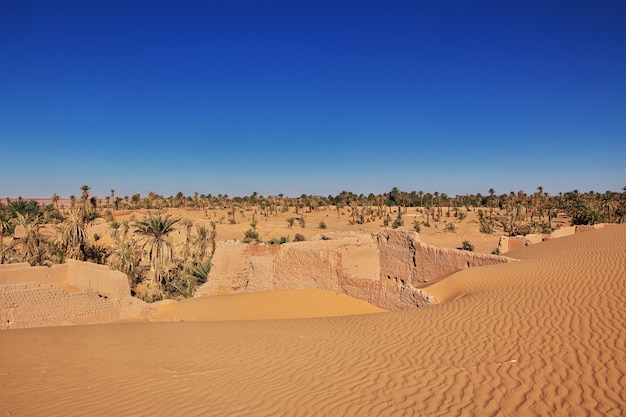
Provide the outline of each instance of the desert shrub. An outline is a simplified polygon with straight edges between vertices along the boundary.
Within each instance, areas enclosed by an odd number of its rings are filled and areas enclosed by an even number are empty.
[[[394,221],[392,225],[392,228],[395,229],[400,227],[404,225],[404,220],[402,217],[400,213],[399,213],[397,217]]]
[[[531,226],[535,234],[536,233],[540,233],[545,234],[550,233],[553,231],[548,222],[544,221],[533,221],[532,223],[531,221]]]
[[[290,217],[286,219],[289,228],[293,227],[294,221],[295,223],[295,218],[291,217]]]
[[[422,229],[420,222],[417,220],[416,219],[413,223],[413,230],[417,232],[417,233],[421,232],[421,227]]]
[[[456,232],[457,230],[456,224],[445,222],[445,225],[443,229],[444,232]]]
[[[259,236],[259,234],[257,230],[253,228],[249,229],[244,232],[244,238],[241,240],[245,243],[258,242],[260,241]]]
[[[493,234],[495,230],[493,222],[489,221],[490,222],[481,222],[479,227],[479,231],[482,233],[487,234]]]
[[[294,238],[294,242],[301,242],[306,240],[306,239],[303,234],[297,233],[296,233]]]
[[[298,221],[301,228],[305,228],[306,224],[305,218],[304,217],[300,217]]]
[[[473,251],[475,250],[475,246],[474,245],[471,241],[467,240],[466,240],[462,242],[462,246],[461,249],[464,250],[469,251]]]
[[[289,241],[289,237],[281,236],[279,240],[278,238],[273,238],[266,242],[269,244],[281,244],[288,243]]]
[[[491,253],[491,254],[496,255],[501,255],[500,249],[498,248],[494,249]]]
[[[322,220],[321,222],[320,220],[319,226],[318,224],[319,229],[326,229],[327,227],[326,223]]]
[[[464,220],[467,216],[465,212],[460,211],[458,214],[458,218],[460,222]]]
[[[478,212],[479,216],[479,225],[480,223],[479,230],[480,232],[486,234],[493,234],[495,229],[494,228],[494,221],[490,220],[485,216],[483,211],[479,210]]]
[[[384,227],[388,227],[390,222],[391,222],[391,218],[388,214],[383,220],[383,225]]]
[[[211,268],[211,264],[210,260],[190,264],[183,268],[179,267],[169,272],[166,279],[165,290],[163,296],[171,298],[181,296],[185,298],[189,298],[193,296],[198,285],[206,282]]]

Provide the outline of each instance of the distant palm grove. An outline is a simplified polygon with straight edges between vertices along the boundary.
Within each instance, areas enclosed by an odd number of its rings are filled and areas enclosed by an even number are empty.
[[[581,193],[576,190],[549,196],[540,186],[531,195],[521,191],[498,195],[492,188],[486,195],[478,194],[451,197],[444,193],[415,191],[407,192],[394,188],[387,193],[365,195],[344,191],[335,196],[302,195],[298,197],[262,196],[255,192],[248,196],[208,195],[196,193],[187,196],[182,193],[166,197],[152,192],[147,195],[117,196],[114,189],[105,197],[90,196],[90,186],[84,185],[79,196],[71,196],[60,204],[61,198],[54,193],[47,204],[21,198],[0,200],[0,263],[26,262],[32,265],[49,265],[63,262],[68,258],[104,264],[125,274],[135,294],[148,301],[174,297],[190,297],[197,285],[205,281],[210,269],[218,224],[238,224],[245,212],[251,212],[253,220],[241,240],[247,243],[260,243],[255,218],[271,218],[280,214],[294,213],[302,229],[306,226],[304,213],[326,211],[340,218],[344,214],[346,224],[355,225],[377,222],[384,227],[407,227],[417,231],[445,218],[445,230],[455,230],[455,224],[463,221],[469,210],[478,213],[479,233],[514,235],[533,233],[549,233],[554,229],[553,220],[567,215],[572,225],[591,225],[599,223],[622,223],[626,221],[626,186],[622,192]],[[164,212],[175,208],[200,211],[221,210],[228,216],[203,224],[195,224],[189,219],[174,216]],[[413,207],[426,218],[422,221],[414,221],[412,225],[404,225],[403,214]],[[89,228],[96,223],[105,223],[110,240],[105,244],[97,233],[89,234]],[[146,210],[139,219],[134,212],[126,221],[115,218],[129,210]],[[171,236],[173,231],[184,232],[183,240],[175,246]],[[271,244],[288,242],[287,237],[265,242]],[[289,229],[294,225],[295,216],[287,219]],[[323,229],[327,226],[321,221],[316,227]],[[302,235],[296,234],[295,241],[304,240]]]

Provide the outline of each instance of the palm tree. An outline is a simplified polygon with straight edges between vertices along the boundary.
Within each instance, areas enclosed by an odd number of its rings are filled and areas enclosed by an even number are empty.
[[[60,225],[60,230],[59,243],[65,255],[71,259],[84,260],[84,250],[87,238],[86,228],[83,216],[80,209],[71,210],[65,222]]]
[[[55,192],[52,196],[51,200],[52,204],[54,204],[57,211],[58,211],[58,203],[59,197]]]
[[[211,231],[205,226],[196,226],[197,237],[194,240],[194,250],[192,255],[194,262],[202,261],[212,256],[215,249],[216,227],[216,223],[211,220]],[[211,246],[209,251],[209,245]]]
[[[173,258],[173,246],[169,234],[175,230],[175,224],[181,220],[168,215],[162,217],[159,212],[155,215],[149,215],[134,224],[136,228],[135,232],[141,236],[144,251],[148,248],[150,271],[149,277],[151,284],[155,285],[157,289],[161,290],[164,276],[172,262]]]
[[[0,250],[1,252],[4,246],[4,232],[9,230],[9,225],[10,225],[9,221],[5,220],[0,217]]]
[[[141,257],[141,251],[137,245],[137,242],[131,237],[124,236],[120,239],[116,238],[114,243],[111,247],[111,254],[108,261],[109,266],[114,269],[125,273],[128,277],[130,288],[134,289],[137,281],[141,274],[141,269],[140,265]]]
[[[186,218],[181,220],[181,224],[186,227],[186,236],[183,249],[183,262],[186,263],[188,262],[191,255],[191,246],[192,242],[191,235],[193,224],[192,220]]]
[[[33,265],[42,265],[45,259],[45,240],[40,231],[43,226],[40,222],[38,217],[29,215],[30,214],[24,215],[20,213],[16,213],[16,217],[11,219],[10,222],[16,226],[20,226],[23,230],[23,236],[18,241],[14,239],[13,244],[17,243],[21,245],[23,250],[22,257],[22,261],[31,263]]]
[[[81,197],[81,202],[86,202],[89,198],[89,193],[90,187],[87,185],[83,185],[81,188],[82,192]]]

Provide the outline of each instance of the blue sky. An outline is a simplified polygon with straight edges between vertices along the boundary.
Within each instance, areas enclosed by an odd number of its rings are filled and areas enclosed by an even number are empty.
[[[253,192],[284,195],[386,192],[395,186],[407,191],[444,192],[450,195],[483,192],[533,191],[540,185],[551,194],[571,190],[618,191],[626,184],[626,1],[492,1],[310,1],[53,1],[5,0],[0,3],[0,196],[80,195],[80,185],[91,185],[93,195],[106,195],[112,187],[118,195],[160,193],[249,195]]]

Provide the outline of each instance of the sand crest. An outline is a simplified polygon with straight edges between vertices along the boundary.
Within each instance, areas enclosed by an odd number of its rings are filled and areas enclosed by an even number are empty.
[[[333,416],[460,415],[469,416],[521,415],[526,416],[575,415],[619,416],[626,414],[626,286],[626,225],[619,225],[549,241],[507,254],[522,260],[518,262],[466,269],[430,287],[445,303],[409,311],[340,317],[228,322],[135,323],[15,330],[0,333],[0,413],[6,415],[66,415],[297,416],[316,415]]]

